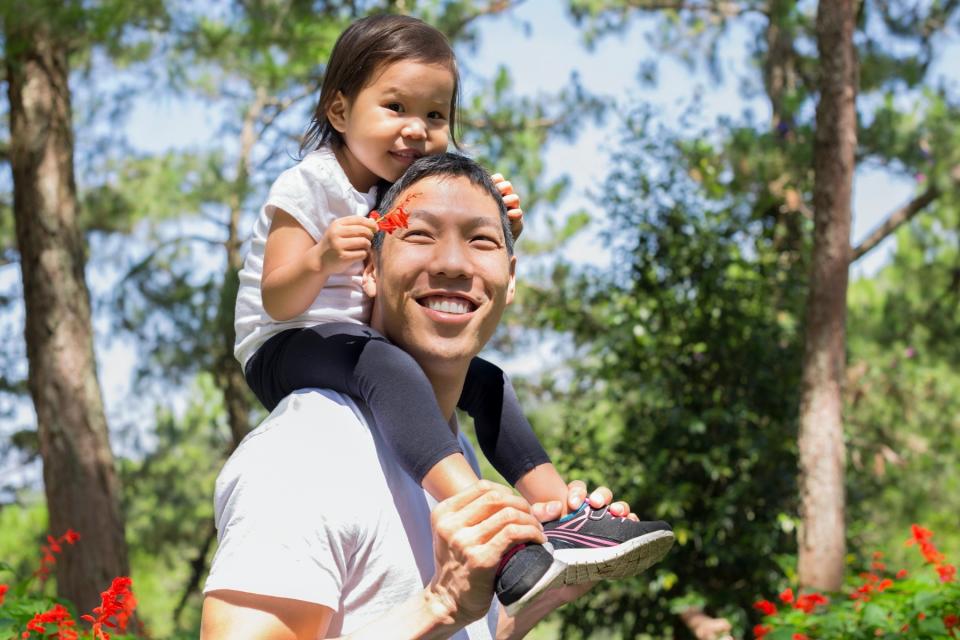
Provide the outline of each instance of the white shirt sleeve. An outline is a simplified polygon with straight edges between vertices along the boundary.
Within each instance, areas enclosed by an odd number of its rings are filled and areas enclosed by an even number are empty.
[[[301,163],[283,172],[271,187],[265,206],[268,210],[271,220],[277,209],[281,209],[293,217],[311,236],[315,242],[319,242],[328,226],[336,216],[331,210],[327,191],[330,187],[329,176],[325,177],[313,164]]]

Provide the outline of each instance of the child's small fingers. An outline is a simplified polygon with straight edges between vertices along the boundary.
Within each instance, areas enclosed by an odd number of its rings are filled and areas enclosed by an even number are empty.
[[[505,197],[514,194],[514,191],[512,185],[509,181],[502,181],[495,183],[495,184],[501,195]]]
[[[508,209],[507,214],[510,219],[519,219],[523,217],[523,210],[520,208],[515,208],[511,209]]]
[[[509,194],[502,197],[504,203],[508,209],[515,209],[519,207],[520,201],[520,197],[515,194]]]
[[[504,178],[502,174],[498,173],[495,173],[490,176],[492,181],[495,183],[493,184],[499,183],[504,181]]]

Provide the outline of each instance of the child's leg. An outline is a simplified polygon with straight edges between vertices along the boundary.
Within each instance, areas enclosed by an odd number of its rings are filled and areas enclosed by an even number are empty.
[[[478,441],[486,457],[511,485],[515,485],[529,502],[561,501],[566,511],[566,485],[551,463],[549,458],[525,417],[508,376],[497,366],[480,358],[473,358],[458,406],[474,419]]]
[[[443,500],[476,483],[478,478],[463,455],[458,442],[447,421],[441,414],[431,385],[415,360],[368,326],[349,323],[330,323],[302,329],[291,329],[271,338],[249,362],[245,372],[248,382],[265,406],[271,410],[285,397],[295,390],[307,388],[328,388],[360,398],[368,407],[387,444],[391,447],[405,471],[437,499]]]

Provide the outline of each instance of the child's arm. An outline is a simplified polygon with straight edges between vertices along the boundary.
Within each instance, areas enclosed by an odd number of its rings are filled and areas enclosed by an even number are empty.
[[[514,240],[518,238],[523,228],[523,212],[520,206],[520,197],[514,191],[511,183],[504,178],[502,174],[497,173],[490,176],[500,193],[504,203],[508,209],[507,214],[510,221],[511,230]]]
[[[264,308],[271,317],[278,321],[287,320],[303,313],[315,300],[331,275],[345,271],[353,263],[365,259],[371,246],[372,237],[377,228],[375,221],[356,216],[335,219],[326,230],[320,242],[316,243],[310,235],[290,214],[278,209],[273,217],[265,248],[261,292]]]

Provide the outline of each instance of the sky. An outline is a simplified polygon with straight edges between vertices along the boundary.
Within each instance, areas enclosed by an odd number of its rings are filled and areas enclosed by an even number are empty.
[[[723,114],[738,116],[749,107],[760,121],[769,116],[764,99],[745,100],[738,91],[738,80],[747,62],[749,35],[744,29],[733,30],[725,43],[722,64],[726,81],[718,85],[703,72],[694,72],[668,58],[661,57],[660,82],[655,88],[643,88],[637,80],[640,61],[653,54],[644,36],[650,22],[636,21],[623,34],[604,37],[589,52],[582,44],[582,36],[556,0],[530,0],[515,10],[497,17],[482,19],[477,51],[458,51],[464,74],[466,100],[477,90],[476,77],[489,77],[500,64],[509,67],[516,92],[532,95],[554,93],[566,85],[574,71],[588,90],[615,98],[621,106],[641,100],[653,105],[666,120],[680,113],[695,95],[701,96],[708,122]],[[127,127],[132,146],[146,152],[191,147],[210,140],[221,116],[200,103],[153,95],[136,100]],[[616,109],[603,127],[585,120],[576,142],[551,142],[546,152],[546,172],[548,179],[568,175],[573,186],[558,208],[563,212],[591,206],[591,193],[596,193],[611,167],[608,151],[618,146]],[[917,187],[912,181],[895,178],[885,171],[860,169],[854,186],[853,243],[864,237],[887,213],[909,199]],[[116,425],[138,419],[131,411],[131,377],[137,348],[127,342],[98,340],[97,347],[100,375],[110,423]],[[569,258],[580,263],[608,264],[610,257],[595,234],[602,226],[602,211],[600,220],[567,248]],[[532,373],[550,361],[551,346],[545,343],[542,349],[507,363],[510,373]],[[853,267],[853,277],[874,272],[888,259],[894,245],[890,239]],[[527,219],[529,235],[545,234],[544,211],[531,211]],[[942,59],[960,59],[960,41],[954,34],[944,46]],[[103,291],[112,287],[110,279],[90,274],[90,288]],[[945,67],[936,71],[956,84],[960,78],[960,70]],[[110,328],[101,319],[97,331],[103,336]],[[523,277],[522,240],[518,248],[521,256],[519,275]],[[150,419],[150,411],[142,407],[144,421]],[[10,277],[8,269],[0,278]]]

